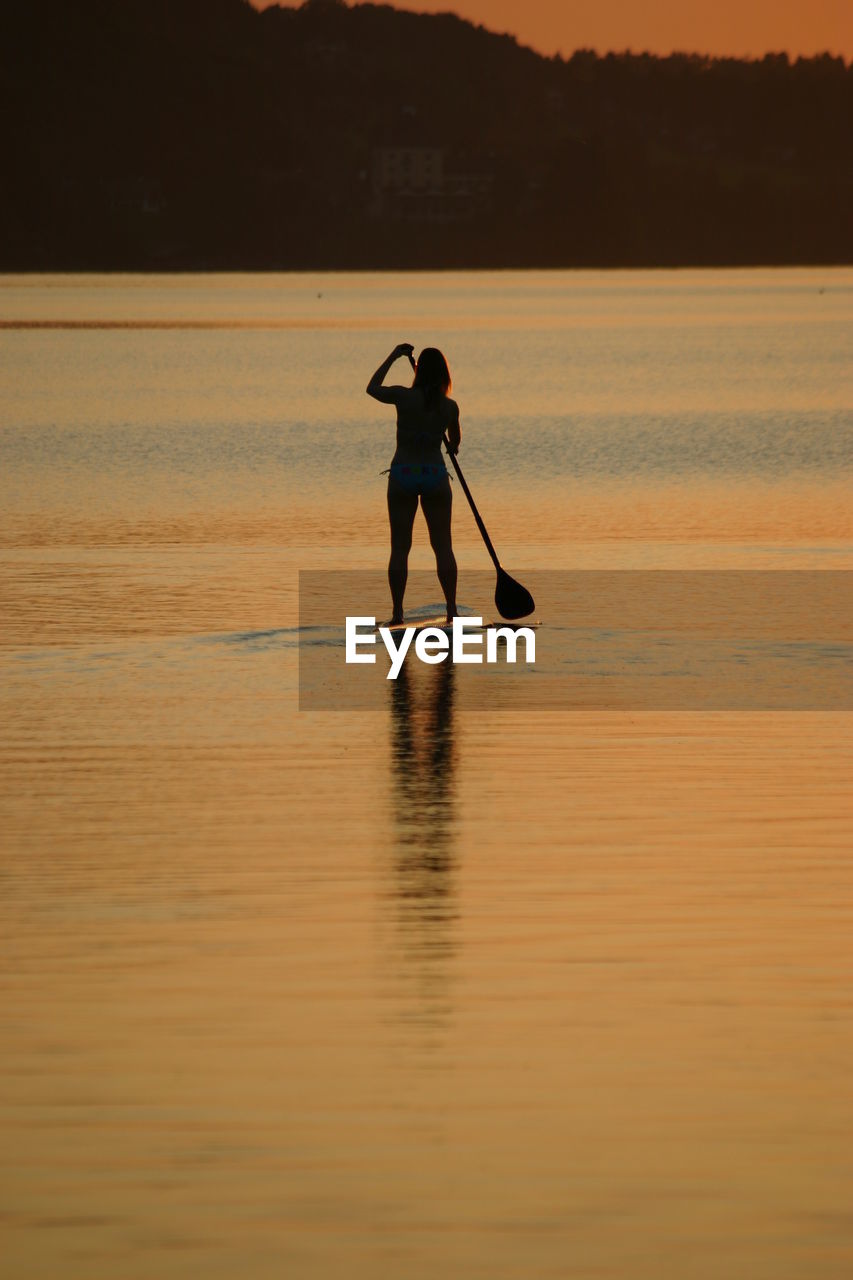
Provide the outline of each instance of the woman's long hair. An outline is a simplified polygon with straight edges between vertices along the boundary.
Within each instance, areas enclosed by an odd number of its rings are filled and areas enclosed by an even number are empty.
[[[421,389],[423,393],[425,408],[429,410],[435,408],[443,397],[447,396],[452,387],[450,372],[445,358],[441,351],[436,348],[425,348],[421,352],[417,362],[413,386]]]

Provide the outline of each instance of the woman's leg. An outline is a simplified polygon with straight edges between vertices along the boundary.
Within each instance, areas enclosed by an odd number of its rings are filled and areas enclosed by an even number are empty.
[[[452,495],[449,479],[445,477],[436,489],[421,494],[421,504],[428,526],[430,541],[435,554],[438,578],[445,596],[448,621],[456,614],[457,565],[452,547],[451,530]]]
[[[417,494],[407,492],[397,481],[389,477],[387,498],[391,537],[391,551],[388,569],[388,578],[392,599],[392,623],[403,622],[403,600],[407,578],[408,557],[412,540],[412,529],[418,502]]]

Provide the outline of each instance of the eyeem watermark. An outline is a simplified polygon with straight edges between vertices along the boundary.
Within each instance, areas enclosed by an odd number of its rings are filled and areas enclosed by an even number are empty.
[[[499,640],[504,642],[504,661],[516,664],[519,640],[524,640],[524,663],[535,664],[535,631],[529,627],[512,627],[490,626],[484,629],[482,617],[456,617],[452,621],[450,634],[441,626],[409,627],[395,631],[380,625],[378,632],[391,661],[387,679],[396,679],[413,642],[415,655],[421,662],[432,665],[449,660],[456,664],[498,663],[499,659]],[[359,652],[360,649],[378,646],[376,620],[374,616],[347,616],[345,630],[345,655],[347,664],[376,664],[376,652]]]
[[[445,626],[435,570],[410,570],[407,588],[408,619],[405,629],[375,625],[388,616],[388,585],[385,570],[301,570],[299,576],[299,705],[301,710],[366,710],[431,705],[430,698],[448,697],[457,709],[489,711],[853,711],[853,572],[846,570],[537,570],[521,566],[519,575],[537,600],[537,619],[507,624],[488,611],[496,580],[493,571],[466,570],[459,579],[463,611],[455,626]]]

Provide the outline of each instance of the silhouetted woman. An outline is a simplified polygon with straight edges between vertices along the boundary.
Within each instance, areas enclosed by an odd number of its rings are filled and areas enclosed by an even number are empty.
[[[449,476],[441,455],[441,441],[446,431],[451,451],[457,453],[461,442],[458,404],[448,397],[452,382],[446,361],[439,349],[427,348],[420,353],[412,387],[382,385],[394,361],[413,354],[411,344],[399,344],[372,376],[366,393],[381,402],[397,406],[397,447],[390,467],[387,495],[391,534],[391,551],[388,574],[393,610],[392,623],[403,622],[403,603],[414,519],[420,499],[436,561],[437,573],[446,601],[448,622],[456,613],[457,568],[451,541],[452,497]]]

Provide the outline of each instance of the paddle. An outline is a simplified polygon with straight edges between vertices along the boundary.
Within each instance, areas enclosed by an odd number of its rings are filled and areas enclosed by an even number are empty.
[[[535,604],[533,598],[527,589],[512,577],[502,568],[496,552],[455,455],[451,451],[446,433],[443,440],[453,467],[467,499],[484,542],[497,571],[497,577],[495,593],[495,605],[502,618],[513,620],[527,616],[535,610]],[[414,371],[416,363],[411,352],[408,356]]]

